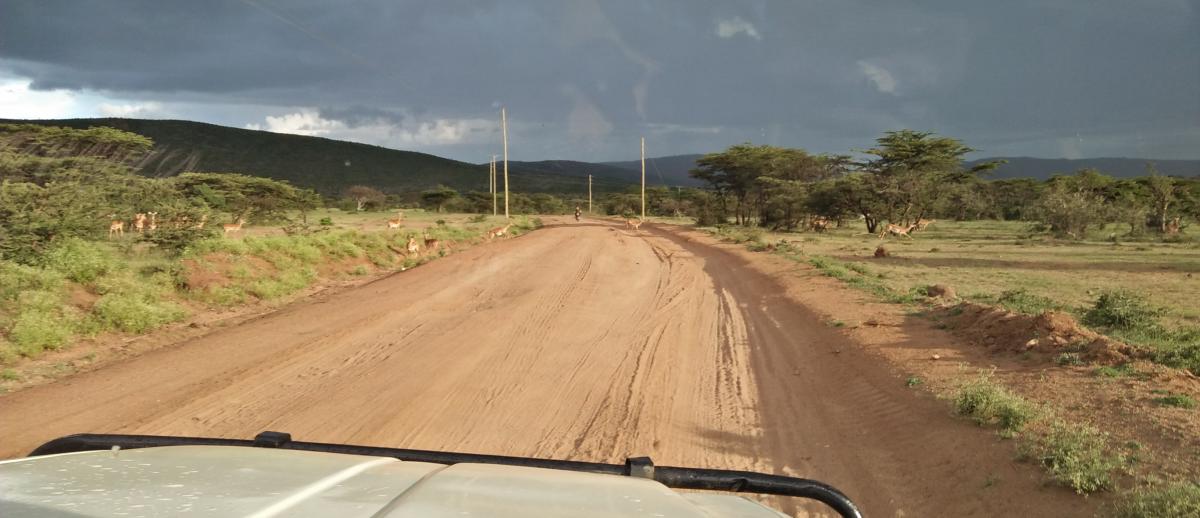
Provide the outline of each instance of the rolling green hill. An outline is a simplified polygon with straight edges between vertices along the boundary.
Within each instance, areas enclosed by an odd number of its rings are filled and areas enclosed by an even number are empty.
[[[428,154],[323,138],[241,129],[191,121],[106,118],[90,119],[30,120],[0,120],[0,123],[25,123],[76,128],[110,127],[150,137],[155,144],[151,153],[137,165],[139,172],[147,176],[171,176],[186,171],[237,172],[283,180],[327,194],[336,194],[348,186],[357,184],[368,185],[393,193],[421,190],[444,184],[461,191],[488,189],[487,166],[456,161]],[[522,192],[586,192],[586,184],[570,168],[516,167],[510,162],[511,188]],[[619,190],[632,182],[621,179],[599,180],[594,184],[597,191]]]

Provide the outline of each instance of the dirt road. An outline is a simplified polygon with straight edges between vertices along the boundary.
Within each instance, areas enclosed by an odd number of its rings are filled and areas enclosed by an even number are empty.
[[[839,486],[859,502],[869,516],[1068,516],[1081,511],[1077,497],[1040,486],[1035,470],[1011,463],[1011,449],[990,433],[951,417],[944,403],[917,396],[879,360],[784,295],[776,280],[743,267],[742,258],[660,227],[634,232],[603,222],[561,223],[515,239],[477,247],[354,289],[298,303],[261,318],[85,374],[0,397],[0,458],[22,455],[47,439],[77,431],[249,437],[262,430],[286,431],[303,440],[617,462],[630,455],[649,455],[661,464],[761,470],[817,478]]]

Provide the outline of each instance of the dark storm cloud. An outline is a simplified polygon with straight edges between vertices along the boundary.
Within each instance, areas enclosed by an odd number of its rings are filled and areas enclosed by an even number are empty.
[[[524,158],[567,157],[586,159],[623,158],[638,135],[647,134],[661,153],[705,151],[748,139],[834,152],[865,146],[883,130],[912,127],[952,134],[985,151],[1050,156],[1066,154],[1064,138],[1090,154],[1196,157],[1200,150],[1200,27],[1193,1],[861,2],[822,0],[803,2],[596,2],[434,2],[270,0],[76,2],[6,0],[0,8],[0,71],[33,79],[33,89],[99,90],[126,99],[196,98],[211,103],[313,108],[322,117],[352,127],[368,123],[419,124],[420,119],[491,119],[499,102],[510,108]],[[494,147],[465,137],[439,152],[477,161]],[[476,125],[465,125],[464,133],[492,135]],[[240,123],[262,122],[257,111]]]
[[[356,127],[368,124],[379,123],[402,124],[405,118],[403,114],[388,110],[362,106],[350,106],[346,107],[326,107],[319,109],[318,114],[322,119],[340,121],[351,127]]]

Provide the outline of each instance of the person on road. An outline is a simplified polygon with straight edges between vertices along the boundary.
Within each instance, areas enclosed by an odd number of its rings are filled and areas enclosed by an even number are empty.
[[[575,217],[576,221],[580,221],[581,217],[581,209],[578,205],[575,210]]]

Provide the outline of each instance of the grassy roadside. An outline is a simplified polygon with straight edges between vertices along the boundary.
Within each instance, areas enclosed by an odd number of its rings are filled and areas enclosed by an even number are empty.
[[[975,376],[964,370],[951,388],[937,395],[950,402],[956,414],[997,430],[1000,437],[1013,440],[1018,459],[1038,465],[1046,473],[1048,481],[1082,494],[1118,491],[1117,501],[1104,514],[1123,517],[1194,516],[1200,505],[1200,487],[1195,480],[1146,474],[1143,463],[1156,454],[1143,443],[1116,438],[1106,430],[1109,423],[1099,415],[1080,422],[1078,412],[1069,417],[1050,403],[1033,402],[1005,384],[1008,377],[994,376],[992,372]],[[1065,285],[1077,281],[1072,275],[1088,276],[1109,266],[1129,278],[1126,284],[1091,291],[1089,304],[1082,306],[1044,295],[1045,291],[1016,288],[975,292],[963,298],[1019,313],[1037,315],[1049,310],[1069,313],[1097,332],[1150,349],[1149,360],[1196,373],[1200,349],[1185,309],[1180,311],[1151,304],[1133,289],[1147,286],[1138,282],[1161,275],[1157,270],[1144,276],[1127,275],[1137,268],[1124,264],[1112,265],[1094,258],[1082,273],[1065,269],[1052,275]],[[846,235],[826,243],[826,236],[766,233],[759,229],[721,227],[701,229],[727,242],[740,243],[753,251],[770,252],[814,267],[819,273],[836,279],[879,300],[908,306],[909,313],[926,307],[928,287],[948,277],[962,286],[979,277],[987,285],[992,267],[972,270],[976,263],[955,263],[957,255],[941,252],[936,241],[929,249],[942,256],[932,269],[918,262],[889,259],[876,260],[869,254],[847,254]],[[1129,379],[1137,369],[1129,364],[1088,366],[1076,353],[1065,353],[1055,358],[1059,367],[1093,370],[1095,379]],[[1155,389],[1151,405],[1193,411],[1197,401],[1188,395]],[[854,246],[861,252],[873,252],[879,240],[858,238]],[[1190,258],[1174,264],[1191,269],[1191,253],[1186,249],[1178,256]],[[907,383],[913,387],[922,384],[921,377],[910,377]],[[899,248],[906,258],[913,248]],[[899,247],[893,242],[887,242],[889,250]]]
[[[24,365],[48,352],[69,349],[78,341],[109,334],[140,335],[203,312],[233,308],[253,303],[279,301],[323,281],[345,279],[410,268],[484,240],[486,229],[498,224],[490,218],[464,215],[411,214],[404,228],[389,231],[380,223],[391,215],[342,215],[333,211],[321,218],[329,221],[326,229],[307,235],[291,235],[248,227],[246,236],[201,240],[175,256],[129,242],[68,239],[55,244],[36,266],[0,261],[0,388],[19,383],[25,376]],[[439,240],[438,249],[409,254],[406,248],[409,237],[423,243],[425,238]],[[516,217],[509,235],[518,235],[540,225],[538,218]]]

